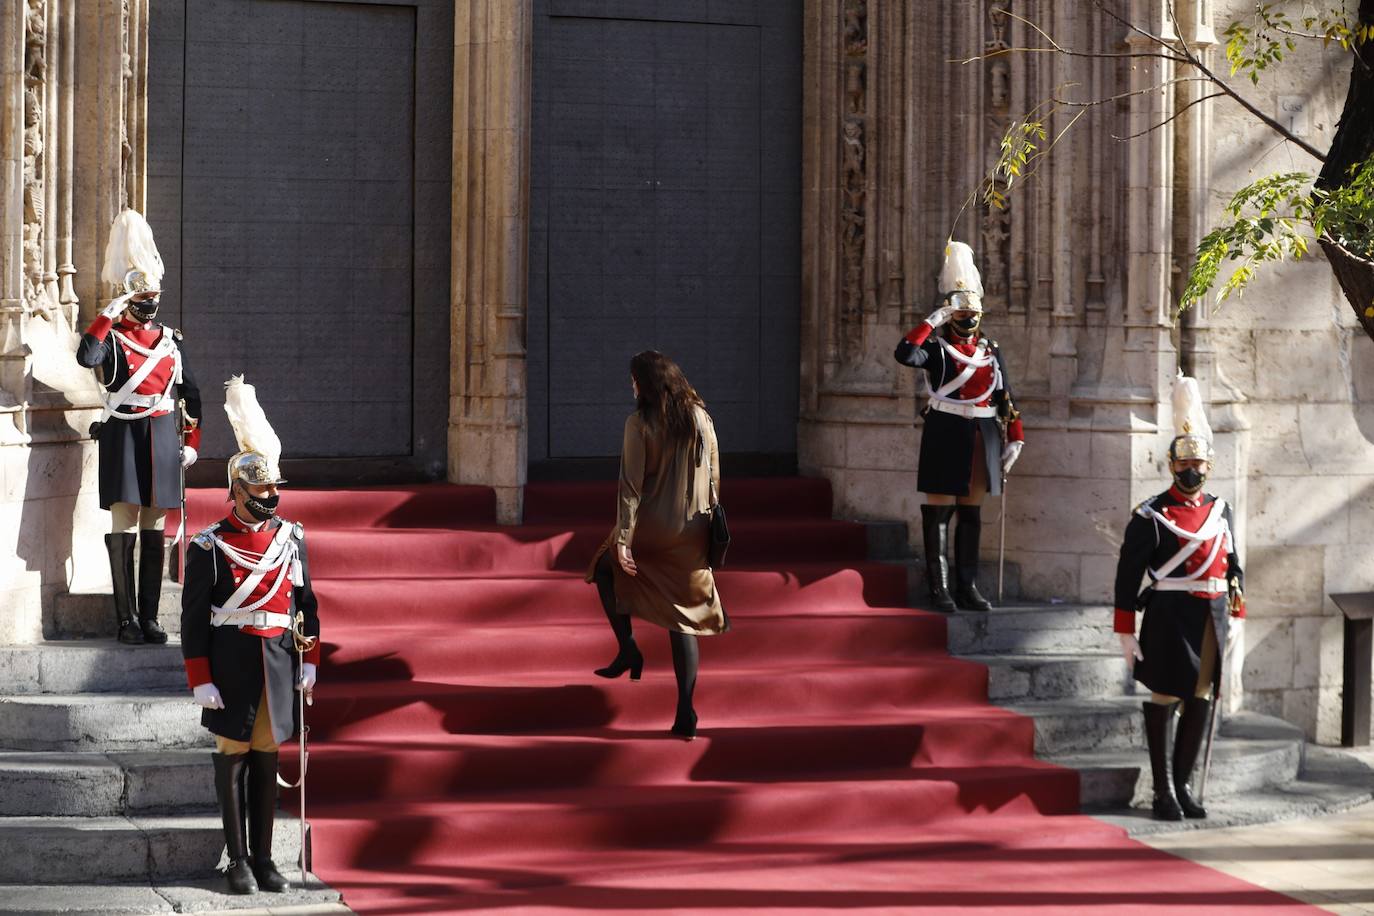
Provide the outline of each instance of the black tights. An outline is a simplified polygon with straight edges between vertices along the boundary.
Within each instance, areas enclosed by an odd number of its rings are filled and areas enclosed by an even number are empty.
[[[604,612],[616,637],[620,654],[632,654],[638,651],[634,641],[630,615],[618,613],[616,603],[611,550],[607,549],[599,559],[594,572],[594,579]],[[675,631],[668,632],[678,692],[678,707],[682,712],[691,709],[699,667],[699,647],[696,635]]]

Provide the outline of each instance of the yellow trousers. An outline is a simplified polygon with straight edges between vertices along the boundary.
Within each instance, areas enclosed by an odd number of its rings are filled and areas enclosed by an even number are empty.
[[[264,687],[264,691],[260,699],[257,713],[249,741],[238,741],[216,735],[217,750],[220,754],[234,756],[246,754],[251,750],[261,752],[277,752],[280,745],[274,740],[270,713]]]

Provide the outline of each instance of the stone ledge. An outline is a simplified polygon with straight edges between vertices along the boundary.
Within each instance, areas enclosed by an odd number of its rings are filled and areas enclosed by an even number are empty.
[[[61,640],[106,637],[113,639],[117,631],[112,595],[108,592],[59,593],[53,600],[51,610],[45,613],[43,621],[43,636],[49,640]],[[169,634],[179,635],[180,627],[182,587],[178,584],[164,579],[159,604],[159,621]]]

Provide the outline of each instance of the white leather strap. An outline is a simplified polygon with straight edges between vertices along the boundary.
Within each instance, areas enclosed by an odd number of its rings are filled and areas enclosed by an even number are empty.
[[[292,618],[286,614],[263,611],[250,611],[242,610],[232,611],[217,607],[211,607],[211,626],[250,626],[257,629],[267,629],[276,627],[287,628],[292,627]]]
[[[119,332],[114,330],[115,345],[124,347],[145,356],[145,361],[129,377],[121,388],[112,393],[107,390],[102,392],[105,405],[100,421],[105,422],[112,418],[128,420],[139,419],[160,410],[170,410],[174,404],[172,397],[173,388],[181,373],[181,363],[180,352],[171,336],[164,331],[163,335],[153,348],[145,348]],[[164,391],[159,395],[138,395],[134,392],[156,369],[164,358],[173,358],[173,368]],[[128,406],[142,408],[134,413],[119,413],[120,409]],[[152,403],[145,402],[152,398]]]
[[[1225,578],[1209,577],[1196,579],[1166,579],[1155,583],[1153,588],[1157,591],[1199,592],[1224,592],[1229,589]]]
[[[968,418],[996,417],[996,408],[990,405],[979,406],[975,403],[961,403],[957,401],[948,401],[932,400],[930,404],[931,409]]]
[[[291,573],[295,552],[291,535],[292,527],[284,524],[279,527],[268,548],[257,563],[251,564],[244,562],[244,556],[217,536],[213,540],[233,564],[250,569],[250,573],[220,609],[223,613],[255,612],[273,598]],[[244,607],[244,603],[269,571],[277,570],[275,581],[264,596],[257,601]]]

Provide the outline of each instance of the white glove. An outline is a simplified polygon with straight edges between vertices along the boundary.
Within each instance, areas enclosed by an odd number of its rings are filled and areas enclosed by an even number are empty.
[[[317,681],[317,664],[307,662],[302,664],[301,675],[298,683],[296,687],[297,690],[304,690],[309,700]]]
[[[932,328],[938,328],[948,322],[954,310],[953,306],[947,305],[932,312],[930,316],[925,319],[926,323],[930,324]]]
[[[187,445],[182,447],[182,468],[185,469],[193,465],[198,459],[198,451],[193,447]]]
[[[221,695],[214,683],[205,683],[192,688],[195,700],[200,706],[209,709],[222,709],[226,708]]]
[[[119,318],[119,317],[128,306],[132,294],[127,294],[114,298],[101,313],[102,316],[108,318],[113,321]]]
[[[1133,668],[1135,660],[1143,660],[1143,655],[1141,651],[1140,646],[1134,634],[1120,633],[1118,635],[1122,654],[1128,666]]]
[[[1002,470],[1004,474],[1009,472],[1018,459],[1024,445],[1024,441],[1009,441],[1003,447],[1001,460],[1002,462]]]

